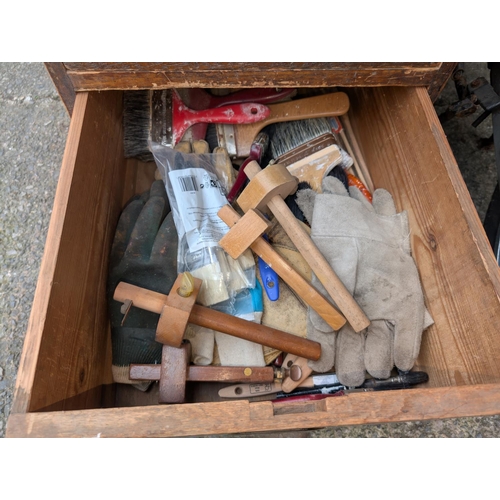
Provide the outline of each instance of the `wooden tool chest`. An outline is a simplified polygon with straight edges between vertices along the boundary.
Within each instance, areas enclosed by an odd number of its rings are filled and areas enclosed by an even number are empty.
[[[432,104],[454,68],[450,63],[53,63],[46,65],[72,117],[44,255],[23,350],[12,409],[7,426],[7,437],[169,437],[318,428],[334,426],[500,414],[500,337],[496,329],[500,318],[500,276],[497,263]],[[399,210],[409,210],[412,252],[418,267],[427,304],[435,323],[424,334],[416,369],[429,373],[429,382],[415,389],[360,393],[304,403],[274,404],[270,401],[252,402],[245,400],[205,402],[202,388],[194,391],[191,403],[160,405],[112,383],[111,350],[105,291],[109,250],[121,207],[135,193],[148,188],[154,176],[155,164],[123,159],[123,89],[185,87],[226,88],[277,87],[338,87],[350,96],[349,116],[376,186],[390,190]]]

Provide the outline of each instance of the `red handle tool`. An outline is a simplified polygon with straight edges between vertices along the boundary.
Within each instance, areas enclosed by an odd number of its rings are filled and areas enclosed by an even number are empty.
[[[185,105],[176,90],[172,89],[171,95],[172,123],[172,145],[176,145],[182,138],[184,134],[190,126],[200,123],[211,123],[244,124],[255,123],[265,119],[270,115],[270,110],[267,106],[257,103],[249,103],[235,104],[203,110],[194,110]]]
[[[275,103],[295,95],[297,91],[293,88],[283,89],[268,88],[246,89],[223,96],[213,96],[208,92],[200,88],[191,88],[187,89],[180,89],[179,91],[185,104],[190,108],[194,110],[201,110],[233,104],[248,103],[257,103],[264,104]],[[184,140],[204,140],[207,132],[207,123],[194,124],[187,132]]]

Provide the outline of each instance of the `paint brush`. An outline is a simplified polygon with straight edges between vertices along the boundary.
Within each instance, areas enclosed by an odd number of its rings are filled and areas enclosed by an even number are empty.
[[[185,105],[175,89],[133,91],[125,93],[124,104],[124,153],[126,158],[136,158],[146,161],[152,161],[152,155],[149,149],[149,141],[173,147],[180,141],[187,130],[193,125],[201,123],[234,124],[253,124],[267,118],[270,114],[270,110],[267,106],[257,103],[243,103],[233,104],[200,110],[194,110]]]
[[[219,125],[207,131],[207,141],[212,149],[217,146],[225,147],[233,160],[249,157],[251,146],[259,132],[269,125],[286,122],[315,118],[344,115],[349,110],[349,100],[348,95],[340,91],[327,94],[297,99],[275,104],[269,104],[270,115],[264,120],[250,124]]]
[[[259,103],[265,105],[282,101],[293,97],[298,91],[292,88],[283,89],[269,88],[253,88],[236,91],[226,95],[216,96],[205,90],[200,88],[184,88],[177,91],[185,104],[190,108],[194,110],[201,110],[228,105],[240,103]],[[196,140],[205,140],[207,131],[208,123],[200,123],[190,127],[184,135],[183,140],[193,141]]]
[[[322,179],[336,166],[342,162],[342,154],[327,118],[317,118],[281,123],[277,125],[270,141],[271,163],[279,163],[285,166],[289,172],[303,182],[307,182],[315,191],[320,192]]]

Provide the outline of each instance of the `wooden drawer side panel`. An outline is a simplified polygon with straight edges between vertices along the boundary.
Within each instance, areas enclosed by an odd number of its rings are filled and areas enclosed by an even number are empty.
[[[122,200],[123,178],[121,171],[124,165],[121,122],[122,104],[121,93],[78,93],[65,152],[41,271],[34,302],[16,389],[14,412],[36,411],[59,404],[59,409],[100,407],[100,385],[110,381],[109,341],[105,290],[108,254]]]
[[[498,331],[500,281],[499,271],[471,199],[425,89],[411,88],[354,89],[350,114],[361,143],[376,187],[386,188],[393,194],[398,209],[408,209],[410,219],[412,252],[418,265],[428,307],[436,324],[424,333],[418,367],[429,372],[431,386],[495,383],[500,382],[500,338]]]

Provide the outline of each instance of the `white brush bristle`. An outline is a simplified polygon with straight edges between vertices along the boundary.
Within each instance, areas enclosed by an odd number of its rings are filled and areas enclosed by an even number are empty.
[[[317,118],[313,119],[306,119],[280,123],[276,125],[276,129],[271,139],[270,146],[272,157],[275,159],[292,150],[323,134],[332,132],[331,127],[327,118]]]

